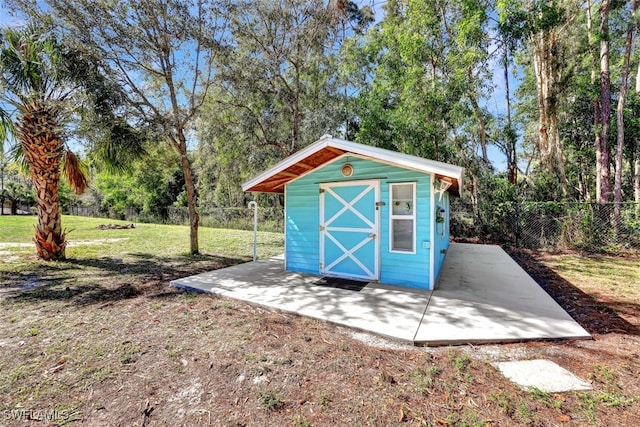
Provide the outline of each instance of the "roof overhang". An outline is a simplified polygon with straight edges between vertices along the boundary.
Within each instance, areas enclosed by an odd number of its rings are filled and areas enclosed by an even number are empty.
[[[283,193],[286,184],[341,156],[350,153],[381,162],[412,170],[435,175],[437,179],[451,183],[447,191],[455,195],[461,195],[463,172],[463,168],[449,164],[400,153],[388,150],[331,137],[330,135],[324,135],[321,139],[290,156],[242,185],[243,191]]]

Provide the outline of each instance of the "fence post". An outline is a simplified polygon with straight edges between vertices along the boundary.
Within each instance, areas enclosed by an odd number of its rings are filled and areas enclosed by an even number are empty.
[[[515,247],[518,248],[519,243],[518,241],[520,229],[519,228],[519,220],[520,202],[516,200],[515,205]]]
[[[253,208],[254,217],[253,232],[253,261],[255,262],[257,259],[257,221],[258,223],[257,212],[258,206],[256,201],[251,201],[247,204],[249,209]]]

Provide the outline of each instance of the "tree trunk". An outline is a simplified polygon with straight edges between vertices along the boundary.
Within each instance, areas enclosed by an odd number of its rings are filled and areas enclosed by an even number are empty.
[[[28,111],[24,114],[17,125],[18,134],[29,169],[30,177],[34,186],[38,211],[38,223],[36,227],[34,240],[39,258],[46,260],[57,260],[65,258],[66,239],[61,227],[61,218],[59,200],[60,163],[62,158],[64,147],[56,132],[57,115],[55,109],[50,109],[33,103]]]
[[[185,187],[187,194],[187,205],[189,218],[190,232],[190,252],[193,256],[199,254],[198,232],[199,224],[199,216],[197,212],[197,198],[192,168],[187,153],[186,138],[182,129],[178,129],[178,149],[181,159],[181,163],[185,181]]]
[[[478,123],[480,142],[482,153],[482,157],[485,168],[489,168],[489,162],[487,150],[486,134],[486,130],[485,121],[482,112],[474,95],[470,94],[469,97]]]
[[[299,136],[299,131],[301,115],[300,108],[301,84],[301,71],[300,67],[301,55],[301,46],[299,41],[297,41],[296,48],[296,55],[295,60],[293,63],[295,76],[294,85],[295,90],[292,96],[292,106],[291,111],[292,115],[291,144],[289,153],[285,153],[288,155],[295,153],[300,147]]]
[[[626,100],[628,80],[630,64],[630,56],[633,42],[635,27],[635,20],[636,0],[632,0],[631,4],[632,12],[632,17],[627,30],[622,73],[616,113],[617,125],[617,146],[615,162],[614,213],[613,223],[615,232],[619,233],[621,217],[620,204],[622,201],[622,176],[625,128],[624,130],[624,107]]]
[[[505,132],[507,156],[508,178],[509,182],[514,185],[517,183],[517,161],[516,138],[512,127],[510,99],[510,90],[508,78],[509,53],[507,40],[504,41],[503,64],[503,72],[505,87],[506,127]]]
[[[534,35],[534,66],[537,84],[537,92],[539,116],[539,124],[538,147],[541,157],[541,162],[546,171],[557,180],[561,192],[558,196],[566,194],[566,179],[564,163],[565,162],[557,124],[557,115],[559,91],[559,72],[557,60],[557,54],[559,47],[555,28],[547,31],[541,31]]]
[[[640,141],[636,140],[635,162],[634,181],[634,198],[636,205],[636,209],[640,214]]]
[[[596,162],[598,172],[596,178],[597,195],[596,193],[597,202],[604,203],[610,201],[611,191],[610,184],[610,157],[608,145],[608,133],[611,116],[611,92],[609,62],[609,28],[608,24],[609,6],[609,0],[603,0],[600,7],[600,14],[601,18],[600,29],[600,108],[599,139],[596,139]]]
[[[635,143],[635,154],[634,165],[635,163],[634,172],[634,200],[636,204],[636,216],[640,218],[640,138],[636,136]],[[640,96],[640,65],[639,65],[636,77],[635,91],[637,96]]]
[[[595,94],[592,100],[593,110],[593,126],[595,137],[596,159],[596,187],[595,192],[596,198],[599,202],[601,191],[602,164],[600,157],[601,137],[600,126],[601,118],[600,97]],[[586,15],[587,23],[588,44],[591,62],[591,67],[590,82],[592,87],[595,88],[597,82],[596,79],[598,66],[596,57],[593,33],[593,20],[591,11],[592,5],[590,1],[587,1]]]
[[[587,183],[587,178],[590,174],[589,170],[584,170],[586,169],[584,159],[580,158],[580,166],[578,170],[578,192],[580,196],[580,201],[584,201],[589,202],[591,197]]]
[[[3,157],[0,161],[0,215],[4,215],[5,194],[4,189],[4,176],[5,166],[4,159]],[[1,155],[3,153],[1,152],[0,152]],[[0,147],[0,149],[4,149],[2,148]]]

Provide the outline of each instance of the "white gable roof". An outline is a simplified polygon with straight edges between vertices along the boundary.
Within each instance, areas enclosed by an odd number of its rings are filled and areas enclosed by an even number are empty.
[[[440,180],[444,178],[452,183],[451,189],[460,193],[462,188],[463,168],[449,164],[366,145],[365,145],[325,135],[316,142],[295,153],[242,185],[243,191],[282,192],[285,184],[305,174],[346,153],[351,153],[404,168],[437,175]]]

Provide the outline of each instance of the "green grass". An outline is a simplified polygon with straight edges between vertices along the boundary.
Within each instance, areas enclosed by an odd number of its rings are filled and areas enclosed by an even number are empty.
[[[562,407],[563,401],[559,395],[554,396],[550,393],[544,391],[534,387],[529,390],[529,396],[533,399],[541,403],[547,407],[559,409]]]
[[[331,399],[330,395],[327,391],[321,390],[318,394],[317,399],[318,397],[318,403],[322,406],[328,406],[331,401]]]
[[[514,413],[516,408],[514,398],[511,394],[503,390],[502,391],[492,392],[489,395],[489,400],[497,405],[502,413],[503,413],[511,417]]]
[[[637,258],[629,257],[617,257],[607,256],[587,257],[572,255],[558,255],[545,259],[544,263],[555,271],[565,279],[572,283],[578,284],[582,290],[596,295],[604,291],[611,296],[632,302],[640,302],[640,287],[636,285],[640,282],[640,263]]]
[[[156,258],[189,256],[189,226],[145,224],[136,224],[136,229],[114,230],[101,230],[96,227],[101,224],[124,224],[128,222],[108,219],[71,216],[63,216],[62,221],[63,229],[69,231],[66,253],[67,258],[88,259],[102,257],[120,258],[130,256],[141,258]],[[33,216],[0,216],[0,266],[7,264],[24,263],[28,256],[36,253],[32,239],[37,218]],[[198,235],[201,254],[222,255],[228,258],[236,258],[240,260],[250,260],[253,252],[253,234],[249,231],[207,228],[201,227]],[[270,257],[283,252],[283,237],[281,233],[259,232],[257,252],[259,258]]]
[[[282,400],[282,396],[278,393],[272,390],[268,390],[260,393],[259,398],[261,406],[266,409],[273,411],[281,409],[284,405],[284,401]]]

